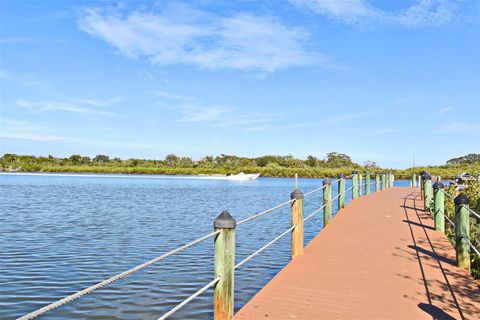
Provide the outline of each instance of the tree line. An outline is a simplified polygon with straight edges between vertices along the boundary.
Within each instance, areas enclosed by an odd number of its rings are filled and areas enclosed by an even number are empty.
[[[462,172],[468,172],[475,174],[480,171],[480,154],[472,154],[448,160],[445,165],[437,166],[418,167],[401,170],[389,168],[380,168],[374,161],[366,161],[362,164],[355,163],[348,155],[330,151],[323,159],[310,155],[305,159],[299,159],[292,156],[267,155],[253,158],[222,154],[215,156],[205,156],[198,160],[188,157],[169,154],[163,159],[122,159],[101,154],[91,157],[76,154],[65,158],[50,156],[19,155],[8,153],[3,155],[0,159],[0,167],[1,171],[50,172],[120,173],[155,174],[233,174],[241,172],[250,173],[259,173],[263,176],[280,177],[291,177],[296,173],[303,177],[335,177],[340,173],[349,174],[352,170],[369,171],[391,171],[400,178],[409,178],[413,172],[428,171],[433,175],[440,175],[445,178],[450,178]]]

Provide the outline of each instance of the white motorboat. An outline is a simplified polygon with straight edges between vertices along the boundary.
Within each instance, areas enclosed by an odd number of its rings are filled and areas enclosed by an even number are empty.
[[[253,180],[257,179],[260,175],[260,173],[250,174],[246,174],[242,172],[238,173],[240,174],[232,175],[227,175],[225,176],[226,180]]]

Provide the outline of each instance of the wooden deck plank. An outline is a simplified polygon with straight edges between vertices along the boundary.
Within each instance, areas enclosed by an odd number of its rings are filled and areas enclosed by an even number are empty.
[[[468,272],[455,268],[455,251],[445,236],[433,229],[433,220],[424,212],[417,188],[405,188],[397,187],[356,199],[338,213],[333,222],[318,234],[305,249],[305,255],[294,259],[243,307],[235,316],[236,320],[250,319],[463,319],[480,319],[480,291]]]

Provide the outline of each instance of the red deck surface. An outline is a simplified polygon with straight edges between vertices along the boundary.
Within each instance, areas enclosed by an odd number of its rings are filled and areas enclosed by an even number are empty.
[[[305,249],[304,256],[295,259],[280,272],[236,314],[235,319],[415,319],[480,319],[480,290],[468,272],[455,268],[455,251],[446,237],[432,228],[433,220],[422,210],[423,206],[417,188],[405,188],[397,187],[356,199],[338,213],[333,222],[318,234]]]

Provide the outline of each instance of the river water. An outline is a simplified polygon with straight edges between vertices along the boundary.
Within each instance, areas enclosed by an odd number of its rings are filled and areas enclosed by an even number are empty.
[[[2,175],[0,182],[0,319],[13,319],[153,258],[212,231],[214,218],[225,209],[238,221],[289,199],[294,187],[294,179],[264,178],[247,182],[206,180],[164,179],[160,176],[149,176],[149,179],[126,176],[111,178],[92,176]],[[46,314],[43,319],[156,319],[194,292],[213,279],[213,237],[200,244]],[[235,271],[235,311],[240,308],[281,269],[290,261],[290,237],[286,236],[267,250]],[[237,227],[236,262],[240,261],[290,227],[290,211],[288,206]],[[211,289],[173,315],[170,319],[212,319],[213,290]],[[309,242],[323,227],[322,212],[305,222],[305,243]],[[322,206],[322,193],[318,192],[305,198],[304,216]],[[304,193],[322,186],[322,179],[299,179],[299,187]],[[395,181],[396,186],[407,186],[409,181]],[[334,197],[337,193],[337,184],[331,189]],[[347,189],[352,182],[347,181]]]

